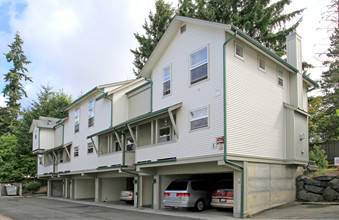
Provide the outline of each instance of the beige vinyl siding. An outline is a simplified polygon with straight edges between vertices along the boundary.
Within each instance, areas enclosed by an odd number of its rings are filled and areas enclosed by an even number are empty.
[[[55,131],[54,145],[55,147],[58,146],[62,145],[63,143],[62,144],[63,132],[63,126],[60,126],[56,128]]]
[[[283,102],[289,103],[289,84],[289,74],[287,70],[265,57],[266,61],[266,73],[257,69],[257,60],[258,52],[236,39],[236,42],[240,42],[244,47],[244,60],[240,60],[234,57],[234,43],[230,42],[227,47],[227,60],[226,64],[227,72],[227,137],[228,153],[235,154],[273,158],[285,159],[286,143],[286,136],[285,132],[286,122],[286,116]],[[284,72],[284,87],[277,86],[277,68],[279,68]]]
[[[222,45],[225,39],[225,35],[224,31],[195,25],[187,24],[185,33],[180,34],[180,29],[152,71],[153,91],[153,111],[157,110],[182,102],[182,106],[176,111],[176,123],[178,128],[179,136],[178,140],[161,143],[147,147],[137,148],[136,157],[136,161],[153,160],[164,158],[175,157],[179,159],[217,154],[222,155],[222,151],[211,147],[217,138],[223,135],[223,113],[222,104],[223,100],[222,93]],[[208,47],[208,79],[204,80],[193,85],[190,85],[190,54],[206,46]],[[190,131],[189,116],[189,111],[208,106],[210,115],[209,120],[209,127]],[[163,77],[163,68],[171,62],[172,71],[171,80],[171,94],[167,96],[163,97],[162,83]]]
[[[150,112],[150,89],[148,89],[129,97],[129,102],[128,100],[129,105],[128,109],[129,115],[129,119],[142,115],[146,113]]]
[[[52,129],[46,129],[40,128],[40,149],[50,149],[54,147],[54,130]]]

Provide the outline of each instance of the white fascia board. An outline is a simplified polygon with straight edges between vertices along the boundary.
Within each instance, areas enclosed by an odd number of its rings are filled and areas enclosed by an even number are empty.
[[[180,27],[181,27],[183,23],[189,23],[218,29],[229,30],[231,29],[231,25],[214,22],[199,19],[180,16],[175,16],[172,21],[155,48],[152,53],[148,60],[139,74],[139,76],[146,77],[150,77],[152,70],[154,66],[158,61],[165,50],[170,43],[172,41]]]

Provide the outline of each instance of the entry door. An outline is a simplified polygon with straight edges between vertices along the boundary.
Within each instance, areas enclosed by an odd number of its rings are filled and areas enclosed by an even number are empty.
[[[152,203],[152,176],[142,176],[142,206],[145,207],[151,207]]]

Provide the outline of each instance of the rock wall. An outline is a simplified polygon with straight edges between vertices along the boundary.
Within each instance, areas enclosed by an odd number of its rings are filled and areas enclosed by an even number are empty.
[[[309,202],[339,202],[339,176],[332,176],[325,175],[321,176],[317,176],[313,178],[309,178],[302,176],[298,176],[296,179],[296,183],[297,199],[302,201]]]

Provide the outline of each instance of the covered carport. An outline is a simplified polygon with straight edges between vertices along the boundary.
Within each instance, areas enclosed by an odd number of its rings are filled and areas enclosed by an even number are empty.
[[[148,173],[152,178],[152,182],[151,186],[154,190],[145,190],[144,187],[143,181],[140,181],[142,186],[140,192],[140,199],[141,203],[146,200],[145,197],[148,198],[150,193],[150,197],[153,198],[152,205],[154,209],[164,209],[162,202],[164,198],[164,191],[171,181],[178,179],[207,179],[215,182],[226,179],[233,181],[234,193],[234,201],[233,216],[240,216],[241,186],[241,171],[236,169],[221,162],[215,161],[211,162],[189,163],[183,163],[181,164],[176,161],[172,162],[164,163],[158,163],[152,162],[148,164],[147,163],[141,164],[137,166],[137,170],[145,175]],[[149,194],[145,195],[146,191]]]

